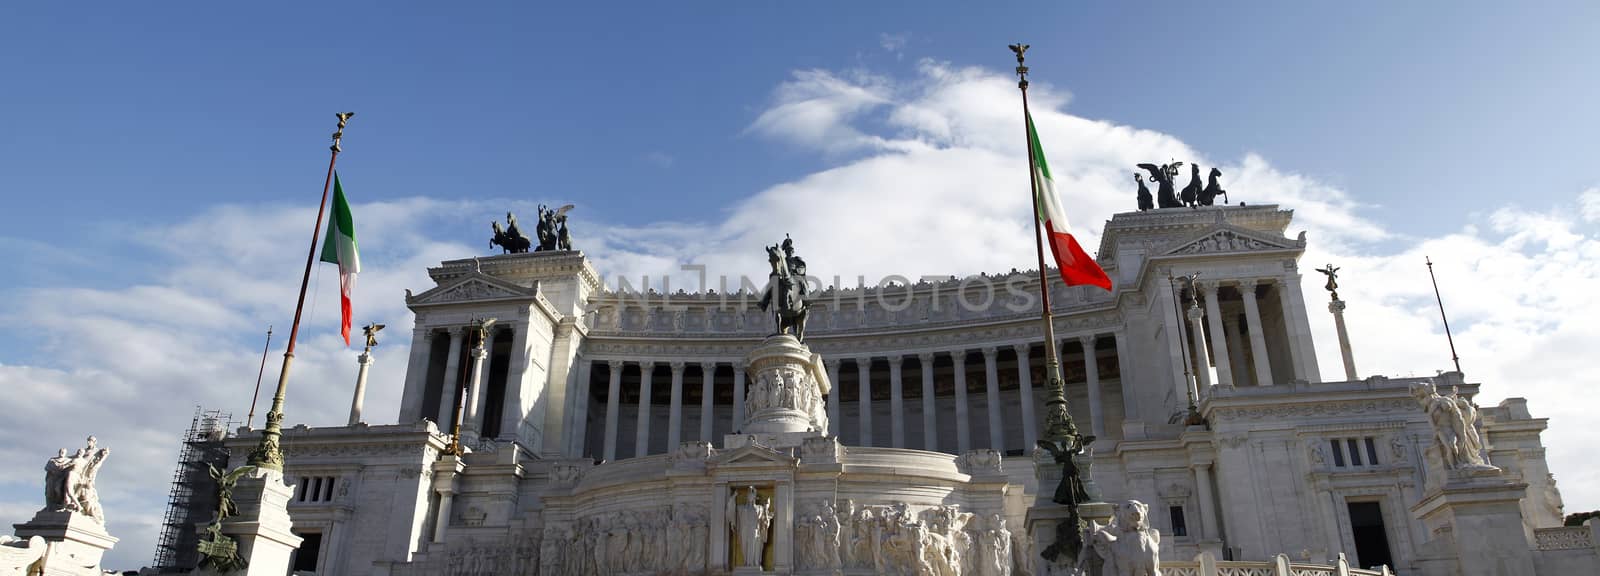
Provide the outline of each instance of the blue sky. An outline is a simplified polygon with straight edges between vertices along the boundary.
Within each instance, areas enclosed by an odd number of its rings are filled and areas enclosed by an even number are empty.
[[[579,243],[608,274],[660,273],[692,260],[743,267],[773,225],[751,224],[768,208],[784,208],[813,265],[847,273],[972,273],[1029,265],[1026,204],[992,189],[1025,190],[1021,137],[1007,43],[1029,42],[1041,135],[1082,234],[1098,237],[1097,221],[1134,205],[1127,174],[1137,160],[1201,160],[1228,168],[1225,183],[1239,200],[1282,202],[1313,235],[1312,267],[1335,257],[1345,267],[1359,362],[1374,374],[1430,373],[1448,357],[1415,344],[1439,339],[1421,255],[1439,262],[1465,368],[1493,399],[1526,394],[1536,415],[1551,416],[1550,457],[1572,510],[1600,507],[1600,468],[1577,456],[1600,438],[1564,398],[1592,383],[1572,378],[1598,331],[1575,320],[1600,316],[1600,194],[1598,6],[1591,2],[1102,3],[1000,2],[425,4],[376,3],[5,5],[0,15],[0,270],[0,390],[44,390],[0,432],[0,462],[29,462],[90,431],[47,415],[69,403],[95,417],[103,437],[141,446],[106,472],[125,487],[106,492],[124,567],[149,559],[148,524],[159,517],[176,437],[194,403],[245,403],[219,385],[253,380],[264,324],[287,325],[335,111],[355,110],[340,165],[365,250],[361,306],[368,320],[407,325],[399,288],[424,289],[426,264],[486,252],[487,221],[510,207],[531,214],[533,203],[575,203]],[[302,335],[290,422],[341,424],[353,369],[322,305]],[[19,521],[36,506],[37,477],[0,472],[0,521]],[[393,343],[375,368],[371,412],[393,414],[405,345]],[[1323,366],[1338,366],[1330,325],[1313,313]],[[313,301],[337,301],[335,282],[319,278]]]

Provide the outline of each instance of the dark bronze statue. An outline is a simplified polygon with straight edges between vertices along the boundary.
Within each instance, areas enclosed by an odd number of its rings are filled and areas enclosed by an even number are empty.
[[[792,239],[787,237],[780,245],[766,247],[771,268],[768,287],[760,302],[761,309],[774,315],[776,326],[775,334],[792,334],[799,340],[804,341],[804,330],[809,308],[807,298],[806,264],[803,259],[794,255]]]
[[[1191,179],[1187,186],[1180,192],[1180,200],[1186,205],[1192,207],[1197,206],[1198,197],[1202,189],[1199,169],[1197,164],[1191,163]]]
[[[1041,552],[1042,557],[1055,562],[1064,555],[1072,563],[1076,562],[1083,548],[1083,526],[1078,511],[1079,504],[1090,501],[1083,479],[1084,473],[1078,468],[1075,457],[1084,453],[1096,437],[1079,434],[1068,413],[1065,401],[1057,402],[1052,401],[1047,406],[1045,438],[1038,441],[1037,446],[1051,455],[1054,461],[1062,466],[1061,478],[1051,500],[1067,508],[1069,518],[1057,524],[1055,541]]]
[[[1329,291],[1333,300],[1340,300],[1337,291],[1338,286],[1336,281],[1338,272],[1341,268],[1335,267],[1330,263],[1324,268],[1315,270],[1323,274],[1328,278],[1324,288]]]
[[[1200,193],[1198,197],[1199,204],[1206,206],[1214,205],[1215,199],[1219,195],[1223,197],[1225,204],[1227,200],[1226,191],[1222,189],[1219,182],[1219,178],[1222,173],[1218,168],[1213,167],[1210,171],[1207,185]]]
[[[571,250],[570,233],[566,227],[566,213],[575,207],[571,203],[558,209],[550,209],[541,204],[538,208],[539,212],[539,222],[536,230],[538,241],[535,251]]]
[[[1149,210],[1154,208],[1154,200],[1144,181],[1143,175],[1135,173],[1134,178],[1138,186],[1137,197],[1139,211]]]
[[[1149,163],[1142,163],[1137,166],[1149,172],[1151,181],[1158,183],[1157,200],[1158,208],[1169,208],[1182,207],[1183,205],[1175,194],[1174,179],[1181,162],[1174,162],[1166,165],[1160,165]]]
[[[492,221],[492,227],[494,234],[490,242],[491,248],[497,245],[501,246],[504,253],[526,253],[531,245],[531,241],[518,227],[515,216],[511,212],[507,212],[508,228],[502,229],[498,221]]]

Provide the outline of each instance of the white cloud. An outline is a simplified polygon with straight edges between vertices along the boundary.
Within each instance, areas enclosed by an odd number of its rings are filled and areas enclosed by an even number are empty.
[[[1339,264],[1358,365],[1364,374],[1428,373],[1449,363],[1422,257],[1433,257],[1469,379],[1484,382],[1484,402],[1525,395],[1536,415],[1551,418],[1549,459],[1572,510],[1600,508],[1600,468],[1585,456],[1598,437],[1578,401],[1595,385],[1583,360],[1600,335],[1590,319],[1600,317],[1600,244],[1590,224],[1600,220],[1600,188],[1583,192],[1573,209],[1533,212],[1511,206],[1490,213],[1459,232],[1435,238],[1410,238],[1363,215],[1370,207],[1336,187],[1272,167],[1262,155],[1212,160],[1171,135],[1066,114],[1067,93],[1037,82],[1030,91],[1036,122],[1076,232],[1087,247],[1097,245],[1102,221],[1133,206],[1133,164],[1173,158],[1221,167],[1232,202],[1277,203],[1296,211],[1295,228],[1309,231],[1305,270],[1329,261]],[[897,81],[864,72],[801,71],[775,90],[772,103],[746,131],[831,158],[831,167],[754,193],[716,221],[620,226],[575,221],[582,247],[609,278],[674,275],[673,288],[698,288],[682,263],[705,264],[711,274],[765,276],[760,247],[791,233],[816,275],[854,285],[856,276],[967,274],[1033,266],[1023,133],[1014,79],[1001,72],[922,61],[913,78]],[[157,282],[101,289],[50,287],[27,289],[5,314],[8,325],[41,341],[37,362],[0,367],[0,386],[13,401],[0,447],[0,512],[14,522],[38,504],[40,478],[32,463],[95,432],[118,455],[101,476],[113,533],[125,538],[111,557],[116,568],[147,564],[183,428],[195,404],[231,409],[242,419],[259,360],[261,329],[270,322],[284,335],[305,253],[299,250],[314,212],[301,206],[221,206],[140,236]],[[365,266],[356,299],[358,320],[409,326],[401,288],[426,289],[425,268],[440,261],[488,251],[435,236],[442,230],[482,230],[502,207],[419,198],[355,206]],[[288,421],[342,425],[355,372],[354,353],[336,339],[337,289],[331,272],[319,281],[296,358]],[[387,423],[396,413],[408,342],[400,329],[380,347],[368,391],[368,420]],[[1330,319],[1311,303],[1323,375],[1337,378],[1340,364]],[[264,386],[273,385],[282,339],[275,341]],[[1322,301],[1319,277],[1304,285],[1308,303]]]
[[[1586,222],[1593,223],[1600,223],[1600,187],[1591,187],[1583,192],[1580,196],[1580,204],[1579,208],[1581,216]]]
[[[910,38],[910,33],[902,33],[896,34],[880,33],[880,45],[884,51],[894,54],[897,60],[903,57],[904,50]]]

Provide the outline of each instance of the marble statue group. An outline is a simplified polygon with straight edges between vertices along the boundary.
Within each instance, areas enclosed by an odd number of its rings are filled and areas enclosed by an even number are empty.
[[[69,455],[68,450],[64,448],[59,451],[56,457],[48,459],[45,466],[46,475],[45,486],[46,510],[80,513],[104,524],[105,518],[99,500],[95,482],[98,471],[110,452],[109,448],[98,448],[96,437],[88,436],[86,446]]]
[[[1436,449],[1446,468],[1453,470],[1465,470],[1469,469],[1488,470],[1497,469],[1488,463],[1486,447],[1478,428],[1480,422],[1477,408],[1468,400],[1461,397],[1454,391],[1447,395],[1441,395],[1431,383],[1418,383],[1411,386],[1412,394],[1428,416],[1434,428]]]
[[[1149,173],[1149,182],[1156,184],[1159,190],[1153,199],[1143,174],[1134,173],[1134,178],[1138,187],[1137,195],[1138,209],[1142,211],[1158,208],[1166,208],[1208,206],[1214,205],[1216,197],[1221,196],[1227,201],[1227,194],[1220,184],[1221,170],[1214,167],[1209,171],[1207,184],[1202,187],[1200,177],[1200,170],[1198,164],[1191,163],[1191,178],[1187,186],[1180,192],[1175,191],[1175,181],[1184,163],[1177,161],[1165,164],[1143,163],[1136,165]]]

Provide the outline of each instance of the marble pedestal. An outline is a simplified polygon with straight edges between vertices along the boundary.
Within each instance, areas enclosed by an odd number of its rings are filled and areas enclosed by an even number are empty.
[[[13,524],[17,538],[25,540],[38,535],[49,544],[42,563],[44,576],[62,576],[101,575],[100,563],[104,552],[112,549],[118,539],[109,535],[101,523],[88,516],[73,512],[58,512],[41,510],[28,523]]]
[[[221,532],[237,540],[239,554],[248,564],[244,570],[231,573],[228,576],[282,576],[289,573],[294,552],[303,540],[291,532],[292,524],[286,506],[294,491],[294,487],[285,483],[280,472],[258,469],[239,479],[233,491],[233,498],[239,514],[222,522]]]
[[[1433,538],[1420,547],[1418,564],[1425,575],[1446,574],[1464,576],[1508,576],[1534,574],[1535,570],[1531,543],[1519,504],[1526,492],[1527,484],[1509,479],[1498,470],[1447,471],[1446,480],[1442,486],[1425,494],[1422,500],[1411,508],[1412,514],[1429,528]]]
[[[1069,507],[1045,500],[1041,500],[1028,509],[1026,520],[1027,534],[1032,543],[1033,557],[1026,559],[1034,574],[1048,574],[1063,573],[1075,563],[1076,559],[1058,558],[1056,562],[1043,558],[1042,553],[1056,540],[1058,529],[1062,523],[1070,518]],[[1078,515],[1085,524],[1092,522],[1104,525],[1110,522],[1115,512],[1116,507],[1113,503],[1099,502],[1091,502],[1078,505]],[[1089,543],[1085,542],[1083,547],[1087,550]]]

